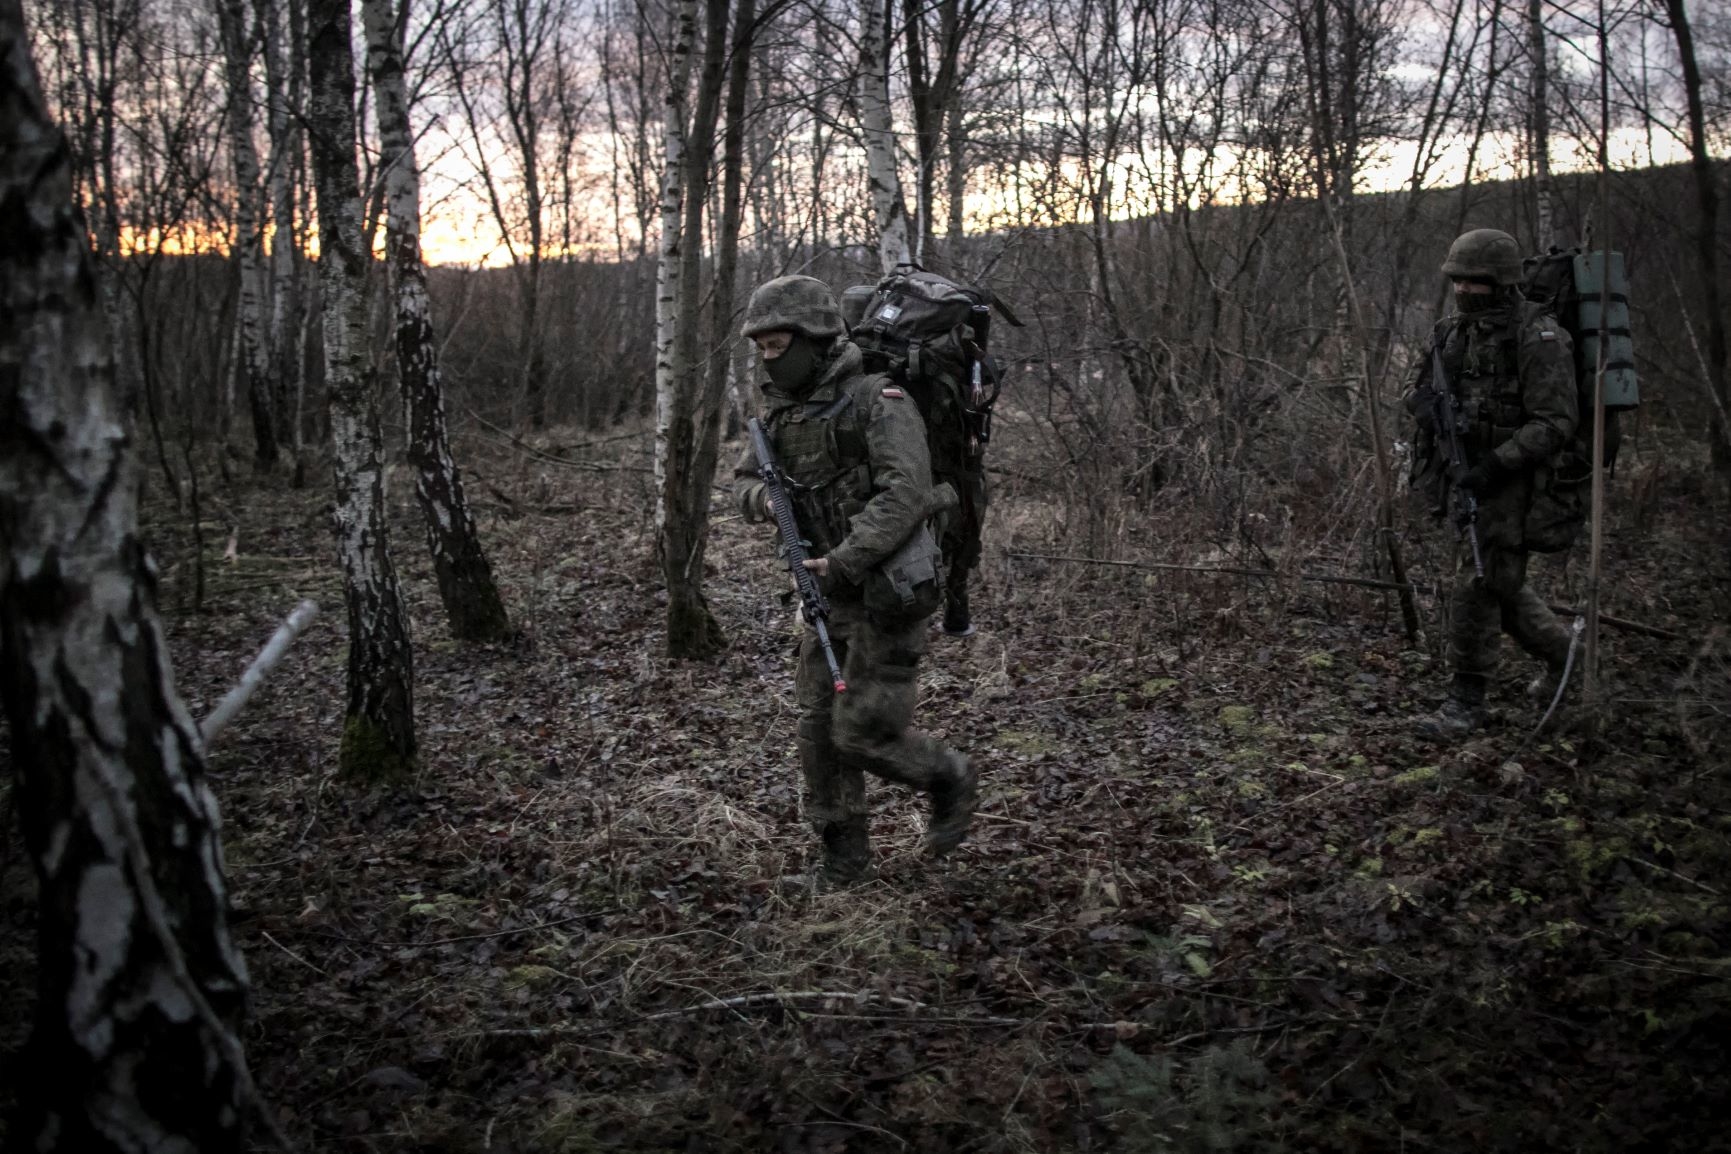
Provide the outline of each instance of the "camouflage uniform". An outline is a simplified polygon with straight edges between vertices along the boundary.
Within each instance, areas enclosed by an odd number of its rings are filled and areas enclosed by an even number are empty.
[[[917,700],[917,665],[926,647],[927,619],[938,601],[937,548],[925,523],[955,500],[950,487],[931,484],[924,424],[915,403],[885,377],[862,373],[860,352],[827,317],[834,304],[827,287],[807,276],[771,280],[754,295],[744,328],[745,336],[789,330],[826,343],[812,377],[788,387],[765,385],[765,427],[778,459],[793,484],[797,516],[814,556],[827,557],[831,568],[823,583],[830,605],[829,632],[848,689],[836,695],[814,630],[803,630],[796,674],[799,752],[807,788],[805,813],[823,843],[823,873],[830,881],[851,881],[865,874],[869,863],[864,772],[926,792],[933,808],[927,843],[935,853],[946,853],[964,838],[975,800],[975,779],[963,756],[910,725]],[[753,451],[748,446],[735,467],[735,497],[748,520],[766,519],[766,496]],[[780,306],[790,299],[820,302],[804,312]],[[893,565],[903,578],[899,590],[884,574]]]
[[[1528,520],[1535,494],[1549,484],[1553,461],[1569,447],[1579,415],[1569,334],[1549,313],[1518,295],[1519,257],[1513,239],[1486,229],[1458,239],[1443,272],[1452,276],[1475,276],[1491,270],[1457,256],[1492,242],[1499,257],[1513,251],[1513,270],[1502,260],[1495,269],[1496,289],[1487,309],[1452,314],[1437,325],[1432,338],[1440,342],[1442,363],[1458,406],[1471,425],[1462,446],[1470,476],[1482,477],[1476,522],[1485,576],[1463,569],[1454,586],[1449,657],[1454,676],[1449,703],[1427,727],[1437,736],[1457,736],[1481,725],[1485,686],[1496,665],[1499,635],[1506,631],[1524,650],[1543,661],[1552,679],[1560,673],[1569,649],[1569,633],[1525,581],[1529,555]],[[1447,465],[1434,428],[1430,428],[1432,365],[1428,350],[1409,375],[1407,405],[1420,421],[1418,463],[1431,482],[1448,483],[1439,473]]]

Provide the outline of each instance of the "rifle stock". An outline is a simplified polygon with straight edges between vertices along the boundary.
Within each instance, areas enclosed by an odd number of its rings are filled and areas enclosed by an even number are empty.
[[[1432,418],[1447,456],[1448,490],[1451,519],[1469,541],[1476,577],[1484,578],[1482,554],[1477,532],[1478,504],[1476,496],[1460,484],[1468,471],[1461,443],[1464,422],[1455,398],[1441,354],[1441,337],[1433,341],[1431,365],[1433,406]]]
[[[827,664],[836,693],[846,692],[846,685],[836,657],[827,627],[829,608],[813,572],[804,566],[808,554],[797,524],[790,495],[761,422],[755,417],[749,419],[748,426],[758,464],[758,474],[765,483],[769,506],[774,516],[781,545],[780,552],[796,585],[805,619],[813,626]]]

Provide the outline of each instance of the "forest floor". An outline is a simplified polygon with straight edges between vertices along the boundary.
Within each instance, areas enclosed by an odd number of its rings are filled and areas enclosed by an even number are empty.
[[[1008,551],[1078,552],[1062,509],[1022,492],[995,505],[971,639],[931,635],[919,720],[972,755],[985,784],[974,836],[945,863],[922,858],[919,803],[894,787],[873,790],[878,880],[836,895],[784,889],[777,881],[812,859],[793,750],[792,625],[767,538],[718,499],[707,589],[732,647],[712,664],[667,661],[639,456],[583,470],[500,456],[469,482],[522,644],[459,647],[446,634],[403,473],[393,477],[394,543],[413,615],[421,770],[410,789],[368,793],[331,776],[343,707],[345,628],[323,489],[241,481],[207,509],[205,611],[194,612],[188,520],[158,497],[147,509],[181,693],[201,716],[301,596],[325,611],[212,754],[237,921],[256,992],[245,1044],[281,1126],[310,1151],[1710,1150],[1731,1148],[1721,1120],[1731,1093],[1731,654],[1723,511],[1678,477],[1623,480],[1641,500],[1612,522],[1607,610],[1683,633],[1678,641],[1607,630],[1599,732],[1566,709],[1562,728],[1532,740],[1524,659],[1506,655],[1493,727],[1457,749],[1417,741],[1409,721],[1441,699],[1434,602],[1426,647],[1407,646],[1390,595],[1351,588],[1014,560]],[[27,866],[10,829],[3,860],[0,1042],[15,1063],[28,1014],[33,916]],[[1554,599],[1580,587],[1581,556],[1537,572]],[[1116,555],[1194,563],[1213,557],[1126,541]],[[1153,515],[1136,540],[1156,543],[1173,511]]]

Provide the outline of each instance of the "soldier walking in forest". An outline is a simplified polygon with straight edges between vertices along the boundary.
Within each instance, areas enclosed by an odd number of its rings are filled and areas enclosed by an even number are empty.
[[[1529,555],[1534,549],[1554,549],[1558,531],[1572,535],[1578,524],[1557,526],[1552,498],[1561,457],[1573,444],[1579,406],[1569,334],[1554,316],[1521,295],[1522,260],[1514,237],[1492,228],[1463,233],[1451,246],[1441,270],[1453,283],[1456,311],[1436,325],[1434,342],[1410,373],[1405,403],[1418,420],[1415,486],[1430,483],[1442,506],[1452,501],[1470,544],[1474,568],[1462,566],[1453,590],[1449,663],[1453,674],[1448,698],[1439,710],[1419,723],[1421,733],[1438,740],[1464,737],[1484,725],[1486,688],[1495,666],[1502,631],[1544,663],[1544,674],[1529,686],[1530,696],[1549,700],[1564,676],[1571,635],[1525,581]]]
[[[871,857],[863,772],[928,793],[931,802],[926,845],[935,856],[949,853],[966,837],[977,798],[977,777],[962,754],[910,725],[917,700],[917,666],[927,644],[927,621],[940,599],[937,550],[926,521],[957,500],[949,485],[932,485],[924,420],[913,401],[887,377],[863,373],[861,352],[845,335],[838,303],[826,284],[808,276],[787,276],[764,283],[751,297],[742,331],[757,344],[765,371],[766,434],[787,476],[801,533],[812,542],[806,567],[816,574],[829,600],[828,629],[847,687],[838,694],[817,634],[808,621],[799,649],[795,688],[800,709],[797,743],[806,785],[805,814],[822,841],[820,880],[829,885],[846,885],[869,876]],[[753,450],[749,446],[735,470],[735,495],[747,520],[761,521],[772,514]]]

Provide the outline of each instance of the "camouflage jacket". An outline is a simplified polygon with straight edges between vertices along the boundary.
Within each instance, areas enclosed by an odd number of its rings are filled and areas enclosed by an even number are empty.
[[[924,421],[915,403],[886,376],[863,373],[861,351],[850,341],[838,337],[836,353],[815,388],[796,398],[765,385],[765,426],[778,459],[796,488],[795,503],[802,533],[812,541],[814,556],[828,556],[832,571],[831,584],[861,585],[869,571],[891,556],[935,514],[955,503],[954,489],[947,485],[932,486]],[[743,514],[751,521],[766,519],[766,499],[754,452],[748,444],[735,467],[734,493]]]
[[[1493,454],[1509,479],[1495,491],[1480,498],[1480,528],[1492,544],[1521,545],[1522,527],[1536,487],[1545,484],[1555,459],[1572,445],[1578,419],[1577,387],[1569,333],[1537,304],[1517,299],[1510,307],[1479,314],[1453,314],[1437,324],[1432,341],[1441,341],[1441,359],[1457,404],[1470,425],[1463,447],[1469,468]],[[1414,485],[1422,479],[1440,480],[1444,464],[1431,422],[1434,401],[1430,347],[1409,372],[1406,404],[1419,423]]]

